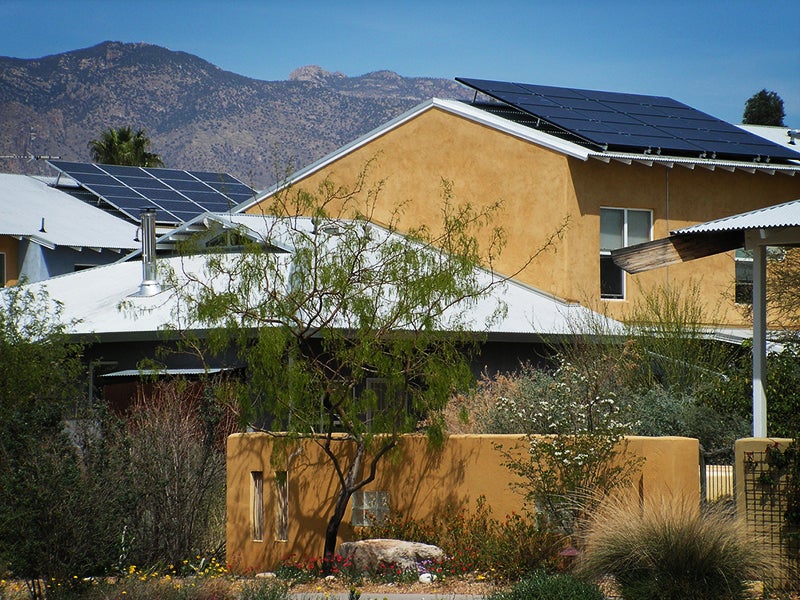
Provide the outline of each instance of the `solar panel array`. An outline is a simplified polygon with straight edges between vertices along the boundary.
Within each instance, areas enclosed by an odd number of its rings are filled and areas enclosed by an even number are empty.
[[[50,160],[49,164],[73,179],[85,188],[133,220],[139,220],[142,209],[155,207],[157,223],[182,223],[204,212],[224,212],[255,195],[255,191],[230,175],[223,173],[95,164]]]
[[[608,92],[463,78],[456,80],[480,92],[544,121],[549,126],[555,126],[604,150],[626,151],[673,154],[706,158],[731,158],[739,160],[767,162],[771,161],[800,160],[800,153],[770,141],[667,97]]]

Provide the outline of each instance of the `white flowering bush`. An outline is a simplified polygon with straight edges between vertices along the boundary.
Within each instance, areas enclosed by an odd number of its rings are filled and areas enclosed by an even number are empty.
[[[527,434],[526,448],[500,449],[505,458],[505,466],[522,479],[516,487],[528,504],[547,519],[549,526],[570,537],[577,534],[587,515],[593,511],[602,496],[615,488],[628,484],[640,465],[639,460],[626,454],[625,435],[631,432],[632,427],[618,407],[619,382],[615,375],[619,364],[598,355],[581,363],[562,360],[558,369],[552,374],[526,369],[521,372],[516,396],[499,399],[494,408],[492,422],[499,428],[514,422],[513,431]]]

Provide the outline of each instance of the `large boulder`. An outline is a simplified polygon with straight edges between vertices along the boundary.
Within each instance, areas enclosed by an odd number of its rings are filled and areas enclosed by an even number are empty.
[[[364,572],[377,570],[380,564],[393,564],[405,570],[417,570],[417,564],[426,561],[441,560],[444,556],[442,549],[434,545],[390,539],[369,539],[353,542],[345,542],[340,545],[339,554],[344,558],[349,558],[357,570]]]

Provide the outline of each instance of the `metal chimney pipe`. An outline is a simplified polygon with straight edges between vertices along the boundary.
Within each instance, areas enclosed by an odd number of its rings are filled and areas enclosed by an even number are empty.
[[[151,208],[142,209],[141,216],[142,256],[143,278],[138,291],[135,296],[143,297],[156,295],[161,292],[161,287],[156,278],[156,229],[155,224],[156,214],[156,210]]]

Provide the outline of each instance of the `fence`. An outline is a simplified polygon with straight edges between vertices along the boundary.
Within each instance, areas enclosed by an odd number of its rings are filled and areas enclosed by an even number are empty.
[[[787,447],[790,440],[784,440],[782,444],[771,440],[757,440],[749,439],[737,441],[737,506],[740,516],[743,514],[751,531],[763,540],[781,567],[781,572],[778,583],[781,588],[789,590],[800,590],[800,554],[797,537],[789,534],[786,518],[789,505],[791,479],[787,471],[775,468],[775,463],[768,454],[768,447],[772,452],[781,451]],[[743,450],[739,448],[740,442],[749,442],[748,449]]]
[[[719,449],[706,452],[701,446],[699,463],[700,467],[701,502],[708,504],[733,504],[734,496],[734,471],[735,453],[733,447]]]

